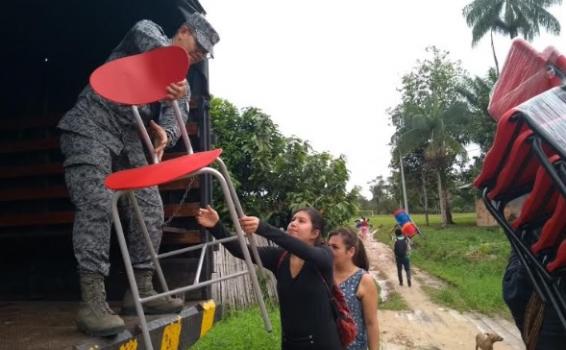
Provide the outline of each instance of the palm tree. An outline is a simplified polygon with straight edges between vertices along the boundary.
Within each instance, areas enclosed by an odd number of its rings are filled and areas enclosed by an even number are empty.
[[[490,93],[497,80],[497,77],[494,68],[490,68],[485,77],[481,77],[477,76],[473,78],[467,77],[463,77],[463,81],[455,90],[464,98],[468,105],[470,116],[470,124],[466,126],[466,134],[470,141],[479,145],[483,156],[491,146],[496,128],[496,123],[488,112],[488,108],[490,97]]]
[[[491,44],[496,68],[497,76],[499,73],[499,67],[493,41],[493,32],[497,32],[508,36],[512,39],[516,37],[520,34],[527,40],[531,40],[536,36],[540,34],[541,27],[553,34],[558,35],[561,29],[559,21],[545,9],[556,4],[561,4],[562,0],[475,0],[464,7],[463,14],[469,27],[472,27],[472,46],[475,46],[480,39],[489,31],[491,38]]]
[[[443,226],[453,223],[449,205],[449,199],[447,185],[447,176],[454,159],[457,155],[465,155],[466,151],[458,139],[456,129],[463,124],[462,118],[467,118],[466,107],[463,103],[456,102],[447,108],[443,107],[441,103],[432,103],[429,107],[404,118],[406,123],[399,136],[398,147],[401,152],[406,153],[420,149],[424,150],[425,159],[430,167],[436,174],[440,209]]]

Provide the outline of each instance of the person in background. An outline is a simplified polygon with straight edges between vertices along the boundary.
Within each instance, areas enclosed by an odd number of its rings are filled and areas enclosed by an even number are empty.
[[[377,316],[378,304],[378,293],[376,283],[372,276],[368,273],[369,263],[363,242],[359,238],[351,229],[342,228],[329,232],[328,244],[334,254],[334,280],[344,294],[349,308],[357,327],[357,334],[354,342],[346,350],[379,350],[379,329]]]
[[[266,238],[279,246],[275,247],[258,247],[258,251],[264,267],[273,272],[277,280],[277,290],[279,298],[282,335],[281,349],[286,350],[342,350],[337,328],[337,324],[331,304],[329,287],[333,282],[333,255],[329,247],[323,244],[322,237],[324,227],[322,215],[314,208],[305,208],[295,211],[285,233],[255,217],[243,216],[239,221],[244,232],[251,234],[255,233]],[[199,224],[208,229],[215,238],[220,239],[230,236],[219,220],[218,213],[210,207],[200,209],[196,217]],[[243,254],[239,242],[232,241],[222,244],[235,257],[243,259]]]
[[[402,269],[406,271],[407,284],[411,288],[411,279],[410,260],[409,256],[410,246],[409,239],[404,236],[400,227],[398,225],[395,229],[394,252],[398,275],[399,283],[400,286],[403,286],[403,282]]]
[[[58,124],[61,150],[64,156],[65,181],[72,202],[76,209],[73,230],[73,245],[79,273],[82,302],[76,321],[78,328],[89,335],[108,336],[116,334],[126,329],[124,322],[107,304],[104,278],[109,275],[110,265],[109,253],[112,218],[112,192],[104,186],[105,178],[114,171],[146,165],[147,161],[131,108],[117,104],[103,98],[87,85],[81,93],[74,107],[65,114]],[[191,63],[196,63],[212,53],[212,49],[219,39],[218,34],[201,14],[188,12],[182,2],[179,11],[183,14],[183,20],[173,38],[167,38],[160,26],[150,20],[143,20],[135,24],[110,54],[107,61],[141,53],[160,47],[175,45],[183,48],[191,59]],[[167,101],[153,105],[139,106],[139,111],[151,134],[159,160],[165,148],[174,145],[181,134],[177,125],[171,100],[178,99],[184,120],[188,118],[189,87],[186,80],[167,86]],[[124,206],[128,224],[129,248],[141,297],[146,297],[155,294],[152,281],[154,269],[149,252],[133,214],[133,209]],[[162,235],[163,207],[157,186],[136,191],[136,196],[155,249],[159,249]],[[163,297],[144,304],[144,312],[154,314],[177,312],[183,307],[183,300],[170,297]],[[125,314],[135,312],[131,293],[126,293],[122,310]]]
[[[361,228],[360,226],[362,240],[363,238],[365,241],[368,237],[369,231],[369,218],[362,217]]]

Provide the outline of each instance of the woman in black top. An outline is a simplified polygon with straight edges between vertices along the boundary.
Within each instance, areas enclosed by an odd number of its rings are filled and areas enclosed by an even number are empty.
[[[276,243],[280,247],[258,247],[259,254],[265,268],[273,272],[278,281],[277,290],[279,295],[283,350],[342,350],[335,319],[330,302],[329,290],[326,285],[331,286],[333,282],[333,256],[331,250],[322,243],[323,220],[319,212],[311,208],[304,208],[295,212],[287,228],[287,233],[261,221],[256,217],[241,217],[240,224],[246,234],[256,233]],[[198,223],[207,228],[218,240],[230,235],[219,221],[219,216],[213,208],[199,209],[197,216]],[[243,253],[238,242],[232,241],[224,244],[231,254],[243,260]]]

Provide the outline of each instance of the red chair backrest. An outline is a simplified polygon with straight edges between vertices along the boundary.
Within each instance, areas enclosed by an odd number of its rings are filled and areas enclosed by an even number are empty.
[[[166,97],[166,87],[173,82],[179,82],[186,78],[190,62],[189,57],[184,49],[177,46],[168,46],[159,48],[143,53],[114,60],[106,63],[95,70],[90,77],[90,84],[95,92],[107,99],[115,103],[131,105],[143,105],[161,100]]]
[[[489,113],[495,120],[499,120],[508,110],[537,95],[555,86],[560,85],[560,80],[548,74],[547,69],[548,64],[553,64],[562,69],[563,59],[560,58],[560,53],[550,46],[541,53],[539,53],[535,50],[525,41],[521,39],[516,39],[513,43],[497,82],[494,87],[488,108]]]
[[[562,196],[560,196],[553,214],[549,220],[544,225],[540,234],[540,238],[531,246],[532,253],[539,254],[542,250],[551,248],[556,246],[560,243],[560,239],[566,230],[566,220],[563,219],[566,217],[566,199]]]
[[[532,188],[540,163],[532,151],[532,146],[529,138],[534,135],[533,130],[525,130],[514,140],[508,157],[497,175],[495,185],[488,193],[489,198],[495,200],[514,195],[518,192],[529,192]],[[554,154],[554,150],[543,144],[543,151],[550,157]]]
[[[558,199],[559,194],[557,190],[554,186],[551,178],[547,171],[540,165],[535,176],[535,181],[531,192],[528,196],[523,205],[519,217],[512,223],[512,227],[516,229],[521,227],[523,225],[535,223],[547,218],[553,213]],[[560,158],[557,154],[549,158],[549,162],[553,163],[557,162]]]
[[[484,187],[493,185],[498,174],[506,162],[515,139],[520,133],[526,130],[526,124],[519,118],[517,118],[517,110],[511,109],[498,121],[497,128],[493,143],[489,151],[487,152],[481,172],[474,181],[474,186],[480,189]]]
[[[553,272],[559,269],[560,268],[566,267],[566,240],[563,240],[560,245],[557,251],[555,259],[552,261],[547,265],[547,269],[549,272]]]

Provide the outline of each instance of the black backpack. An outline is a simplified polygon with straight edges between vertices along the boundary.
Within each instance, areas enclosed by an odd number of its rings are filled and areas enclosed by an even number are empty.
[[[396,257],[405,257],[407,254],[408,247],[407,242],[407,238],[401,240],[400,239],[396,239],[394,246],[394,252]]]

